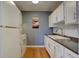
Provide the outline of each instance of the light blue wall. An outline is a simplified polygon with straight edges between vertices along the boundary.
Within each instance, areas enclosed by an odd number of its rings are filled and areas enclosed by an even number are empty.
[[[32,12],[28,11],[30,12],[22,12],[23,18],[23,22],[24,26],[23,24],[24,30],[24,32],[28,34],[28,38],[27,43],[29,45],[43,45],[44,43],[44,35],[47,34],[51,34],[52,32],[48,26],[48,17],[50,13],[48,12]],[[33,29],[32,26],[32,17],[34,16],[38,16],[39,18],[39,20],[40,24],[39,29]]]

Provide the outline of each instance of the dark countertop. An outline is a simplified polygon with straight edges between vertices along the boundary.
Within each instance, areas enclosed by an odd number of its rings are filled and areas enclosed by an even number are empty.
[[[72,51],[77,54],[79,54],[78,51],[78,40],[74,41],[76,40],[71,40],[61,39],[57,39],[57,40],[50,37],[49,36],[48,34],[47,36],[55,41],[60,44]]]

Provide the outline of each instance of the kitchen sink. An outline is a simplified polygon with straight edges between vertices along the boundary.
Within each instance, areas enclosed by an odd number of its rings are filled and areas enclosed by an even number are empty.
[[[50,37],[54,39],[71,39],[69,38],[63,37],[58,35],[47,35]]]

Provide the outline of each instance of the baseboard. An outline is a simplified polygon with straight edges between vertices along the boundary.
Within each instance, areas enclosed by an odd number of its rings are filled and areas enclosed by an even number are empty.
[[[44,47],[44,45],[28,45],[25,47]]]

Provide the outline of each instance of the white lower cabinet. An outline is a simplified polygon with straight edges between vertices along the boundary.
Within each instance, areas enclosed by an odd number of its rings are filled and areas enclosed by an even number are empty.
[[[49,18],[49,27],[52,27],[52,20],[51,16],[53,15],[50,15]]]
[[[52,39],[47,36],[44,36],[44,43],[45,47],[51,58],[77,58],[78,56],[78,55],[66,48]]]
[[[58,58],[62,58],[63,56],[63,45],[62,47],[59,43],[58,45],[55,41],[55,45],[54,52],[55,56],[53,57]]]
[[[48,52],[51,58],[52,56],[53,58],[53,53],[50,51],[52,51],[51,48],[51,44],[48,37],[46,36],[44,36],[44,43],[45,47]]]
[[[59,44],[58,44],[50,38],[46,36],[44,36],[44,39],[45,47],[49,54],[51,58],[61,58],[63,55],[63,47]]]
[[[50,55],[53,59],[55,55],[54,48],[54,44],[55,42],[49,38],[49,41],[48,46],[50,51]]]
[[[69,50],[70,49],[64,48],[64,56],[62,57],[67,58],[77,58],[78,56],[78,55]]]

